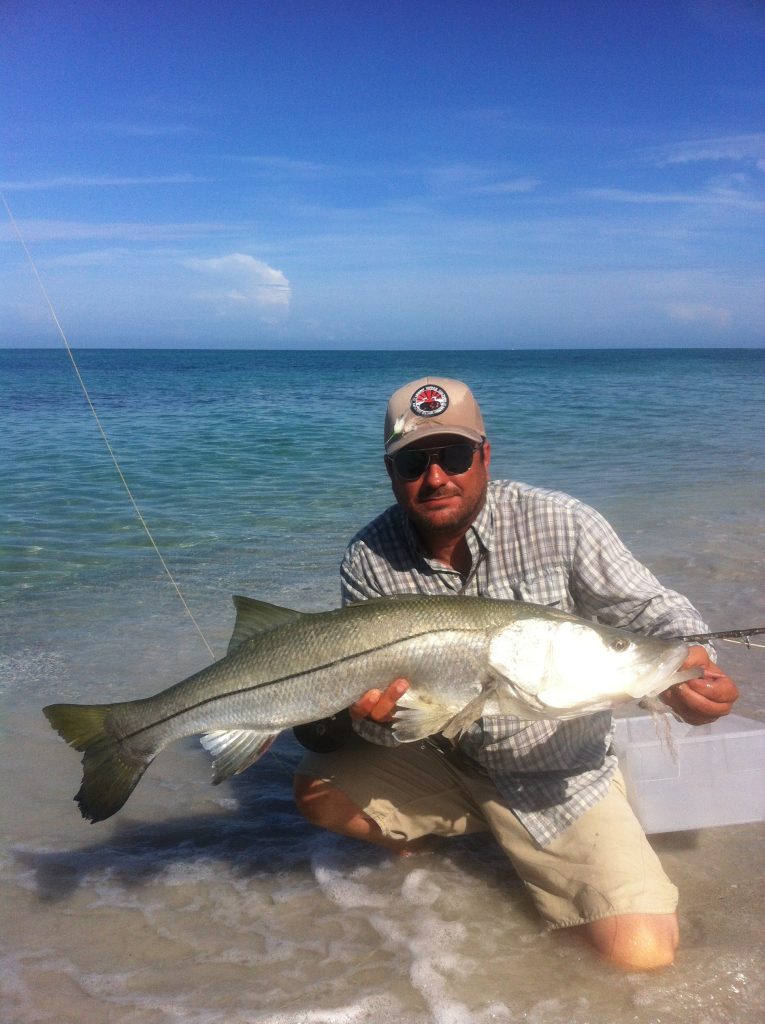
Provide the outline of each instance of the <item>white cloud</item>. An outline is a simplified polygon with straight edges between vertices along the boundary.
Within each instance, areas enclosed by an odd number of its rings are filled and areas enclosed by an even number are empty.
[[[732,318],[732,310],[703,303],[674,303],[668,307],[667,311],[671,319],[682,322],[706,324],[716,327],[723,328],[731,324]]]
[[[82,176],[62,176],[53,178],[24,181],[0,181],[0,190],[9,192],[14,191],[54,190],[62,188],[121,187],[130,187],[151,185],[199,183],[207,180],[188,174],[173,174],[173,175],[138,177]]]
[[[87,222],[27,219],[17,222],[22,236],[28,242],[39,243],[49,241],[61,242],[114,239],[123,241],[154,242],[172,241],[192,238],[198,241],[200,237],[232,232],[232,225],[214,222],[162,223],[118,222],[91,223]],[[7,240],[15,237],[10,224],[0,223],[0,240]]]
[[[459,163],[429,169],[425,173],[425,179],[432,192],[441,195],[493,195],[497,196],[528,193],[539,187],[539,180],[529,176],[506,177],[507,170],[496,166]]]
[[[218,306],[221,311],[228,311],[232,309],[246,307],[273,312],[286,311],[289,307],[291,296],[291,286],[284,273],[247,254],[233,253],[225,256],[206,259],[192,259],[184,261],[184,265],[198,272],[221,280],[220,287],[200,293],[200,297]]]
[[[647,151],[648,158],[659,166],[704,162],[733,161],[738,162],[761,161],[765,158],[765,133],[750,133],[735,135],[682,141],[663,147],[658,147]]]
[[[723,206],[756,211],[765,211],[765,202],[739,189],[730,187],[730,181],[724,185],[713,181],[707,191],[697,192],[641,192],[618,188],[595,188],[580,190],[578,194],[591,199],[638,205],[676,204],[680,205]]]
[[[539,185],[539,180],[529,177],[522,177],[514,179],[505,180],[474,187],[471,191],[478,194],[491,195],[525,194],[535,190]]]
[[[265,170],[276,172],[280,174],[292,174],[313,176],[337,172],[342,169],[337,166],[323,163],[276,156],[245,155],[229,158],[239,162],[259,167]]]
[[[164,123],[132,122],[100,122],[92,125],[93,130],[112,135],[143,138],[156,138],[200,133],[198,129],[182,123]]]

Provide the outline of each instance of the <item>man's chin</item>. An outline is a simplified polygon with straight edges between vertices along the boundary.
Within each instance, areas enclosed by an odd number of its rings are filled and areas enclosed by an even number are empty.
[[[437,495],[432,495],[417,502],[405,505],[409,518],[423,535],[452,535],[466,530],[477,516],[485,501],[486,491],[485,487],[472,503],[465,495],[448,493]]]
[[[411,516],[417,526],[423,531],[432,533],[451,532],[466,525],[464,510],[446,505],[440,505],[435,507],[420,508],[412,512]]]

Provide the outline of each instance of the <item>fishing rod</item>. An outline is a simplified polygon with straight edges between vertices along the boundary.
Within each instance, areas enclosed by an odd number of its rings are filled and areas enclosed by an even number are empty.
[[[765,633],[765,626],[761,627],[753,627],[748,629],[728,630],[698,634],[692,634],[679,636],[671,638],[681,640],[688,642],[705,642],[709,640],[720,639],[730,642],[743,644],[748,648],[754,647],[765,648],[765,645],[750,642],[750,637],[756,635],[760,635]]]

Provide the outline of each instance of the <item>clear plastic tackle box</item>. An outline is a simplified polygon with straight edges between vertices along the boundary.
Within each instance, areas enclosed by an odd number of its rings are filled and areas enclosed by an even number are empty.
[[[629,799],[645,831],[651,834],[765,820],[765,723],[730,714],[711,725],[694,727],[677,721],[669,714],[656,723],[650,715],[639,715],[616,719],[614,744],[625,779]],[[671,731],[671,742],[664,734],[665,727]]]

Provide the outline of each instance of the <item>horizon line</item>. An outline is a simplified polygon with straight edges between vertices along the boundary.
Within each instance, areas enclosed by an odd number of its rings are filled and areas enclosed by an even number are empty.
[[[311,345],[290,345],[275,347],[214,346],[200,345],[103,345],[71,344],[72,351],[157,351],[246,352],[355,352],[359,353],[380,352],[402,353],[457,352],[465,353],[464,346],[428,347],[395,346],[367,347]],[[469,348],[466,352],[539,352],[562,351],[717,351],[765,351],[765,341],[761,344],[709,345],[633,345],[619,346],[599,345],[499,346]],[[6,344],[0,341],[0,351],[66,351],[65,347],[59,344],[23,345]]]

